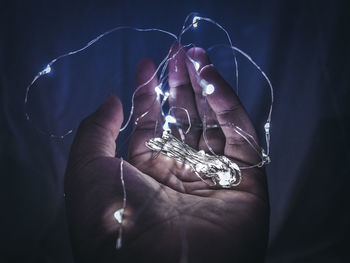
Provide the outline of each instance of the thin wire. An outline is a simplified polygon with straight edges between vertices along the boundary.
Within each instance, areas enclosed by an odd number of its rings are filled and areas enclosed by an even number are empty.
[[[185,134],[189,134],[188,133],[190,130],[192,126],[191,124],[191,120],[188,110],[182,107],[175,106],[171,106],[168,112],[169,115],[174,109],[179,109],[185,111],[186,115],[188,120],[189,126],[186,131]]]
[[[35,76],[31,82],[26,88],[24,101],[25,111],[25,115],[27,120],[31,120],[29,112],[27,110],[27,104],[29,95],[31,88],[36,81],[41,77],[49,73],[44,70],[48,68],[51,69],[52,66],[58,61],[65,57],[77,54],[85,50],[91,46],[104,37],[116,31],[121,30],[127,29],[132,30],[139,32],[149,32],[154,31],[166,34],[172,37],[177,41],[177,36],[170,32],[161,29],[153,28],[139,28],[128,26],[118,26],[99,35],[90,41],[85,45],[83,47],[73,51],[66,53],[55,58],[48,63],[45,69],[41,71]],[[66,132],[62,135],[56,135],[44,130],[37,128],[40,132],[45,134],[49,134],[50,137],[55,138],[63,138],[69,134],[73,131],[71,129]],[[126,124],[119,130],[122,131],[127,127],[130,122],[132,116],[134,105],[133,101],[134,95],[138,89],[133,94],[132,102],[132,106],[129,117]],[[157,74],[158,70],[157,70],[150,80],[139,87],[140,88],[148,84],[153,78]],[[159,69],[162,64],[160,64],[158,68]]]
[[[225,34],[231,47],[233,46],[233,44],[230,36],[228,32],[222,25],[215,21],[209,18],[205,17],[199,17],[200,19],[211,23],[215,25],[221,29]],[[235,52],[233,49],[233,55],[235,68],[236,86],[236,90],[237,96],[239,93],[239,73],[238,64]]]
[[[264,78],[269,86],[271,99],[269,110],[265,125],[268,125],[268,131],[265,130],[266,151],[266,155],[269,155],[270,151],[270,131],[269,133],[270,124],[272,120],[272,115],[274,100],[274,89],[272,85],[271,81],[264,71],[261,68],[249,55],[237,47],[232,45],[230,46],[224,45],[218,44],[220,45],[215,45],[209,48],[211,50],[213,49],[221,46],[226,47],[232,49],[236,51],[245,57],[260,73]]]
[[[209,140],[208,142],[206,131],[207,131],[207,117],[206,112],[208,107],[206,95],[204,98],[204,105],[203,122],[203,137],[206,145],[211,153],[215,156],[217,156],[217,155],[209,144]]]
[[[24,99],[25,109],[27,109],[27,104],[30,91],[34,83],[41,77],[47,74],[51,71],[51,67],[58,61],[68,56],[74,55],[82,52],[106,36],[118,30],[133,30],[139,32],[149,32],[153,31],[165,34],[173,38],[175,43],[179,43],[180,48],[170,57],[172,50],[170,49],[165,57],[161,62],[152,76],[145,82],[136,88],[132,95],[130,112],[127,120],[120,130],[121,132],[125,130],[130,123],[132,117],[134,112],[134,106],[135,94],[142,88],[151,82],[157,75],[160,70],[160,83],[162,87],[166,85],[168,74],[166,74],[166,69],[170,60],[175,58],[180,51],[195,44],[191,43],[184,46],[181,42],[182,37],[186,32],[194,27],[194,21],[193,21],[187,25],[189,19],[195,15],[197,19],[196,24],[200,21],[206,21],[216,26],[225,33],[231,50],[233,55],[235,68],[235,75],[237,95],[239,90],[239,73],[238,64],[236,56],[236,52],[244,56],[260,72],[267,82],[270,89],[271,97],[271,102],[265,126],[266,154],[263,149],[261,154],[258,155],[263,157],[269,155],[270,151],[270,127],[274,98],[273,88],[270,80],[265,73],[249,55],[237,47],[233,46],[231,38],[227,30],[222,25],[208,17],[197,16],[193,11],[185,19],[180,34],[177,36],[170,32],[161,29],[153,28],[139,28],[128,26],[119,26],[111,29],[99,35],[77,50],[72,51],[59,56],[49,62],[44,70],[40,71],[33,79],[31,83],[26,88],[25,97]],[[236,129],[234,126],[234,131],[241,136],[257,151],[253,144],[258,145],[253,136],[244,131],[240,128],[236,126]],[[212,125],[207,125],[206,118],[206,112],[204,112],[203,119],[203,138],[210,152],[216,156],[216,155],[209,143],[206,134],[207,128],[211,128]],[[53,138],[63,138],[73,131],[69,130],[62,135],[56,135],[40,129],[36,127],[40,133],[47,134]],[[147,115],[155,104],[156,99],[146,112],[137,117],[135,121],[136,125],[139,120]],[[161,103],[161,112],[164,117],[163,107],[168,98],[168,94],[163,96],[163,99]],[[191,127],[191,120],[188,112],[185,108],[181,108],[186,112],[189,122],[190,128],[185,132],[187,133]],[[228,45],[219,45],[211,46],[208,51],[221,46],[226,46]],[[27,110],[26,110],[25,114],[28,121],[32,121]],[[195,61],[185,52],[188,59],[195,65]],[[200,77],[197,71],[197,80],[200,81]],[[204,98],[204,103],[206,104],[206,98]],[[261,165],[261,162],[255,165]],[[264,165],[264,160],[262,162]]]
[[[130,111],[130,113],[128,119],[125,124],[121,127],[120,132],[121,132],[126,129],[130,122],[133,115],[134,109],[134,104],[135,94],[142,88],[151,82],[153,78],[157,75],[157,73],[161,67],[167,60],[170,54],[171,50],[170,49],[167,55],[159,65],[154,73],[151,77],[151,78],[147,80],[147,81],[136,88],[132,96],[131,102],[132,104]]]
[[[125,184],[124,179],[123,167],[124,161],[122,157],[120,159],[120,177],[122,186],[123,194],[123,203],[121,213],[120,212],[121,219],[119,227],[118,235],[116,243],[116,248],[119,249],[122,247],[122,242],[123,224],[124,214],[126,207],[127,196]]]
[[[172,51],[173,50],[169,50],[166,57],[164,58],[157,68],[153,75],[145,82],[137,87],[134,92],[131,99],[131,103],[132,103],[129,115],[127,120],[125,124],[121,127],[120,132],[121,132],[126,129],[130,122],[133,115],[134,109],[135,98],[135,94],[142,88],[146,86],[148,84],[154,79],[161,68],[163,67],[162,72],[166,71],[164,69],[167,67],[168,63],[170,60],[175,58],[175,57],[184,47],[180,49],[175,53],[175,54],[170,57],[169,57]],[[147,111],[144,115],[143,113],[141,118],[142,118],[146,116],[149,112],[154,104],[152,104],[152,105]],[[163,100],[163,102],[161,105],[161,109],[164,104],[166,100]]]
[[[174,59],[179,52],[194,45],[193,43],[182,45],[181,41],[183,34],[193,28],[193,22],[187,25],[188,20],[197,13],[190,13],[185,19],[180,34],[177,36],[170,32],[161,29],[151,28],[137,28],[129,26],[118,26],[99,35],[90,41],[81,48],[61,55],[49,62],[44,70],[40,71],[26,88],[24,102],[26,120],[33,122],[27,109],[27,104],[29,95],[31,88],[38,79],[51,71],[51,67],[59,60],[72,55],[82,52],[106,36],[118,30],[133,30],[139,32],[147,32],[156,31],[168,35],[174,39],[174,43],[178,42],[180,47],[171,57],[171,48],[166,56],[161,62],[154,73],[148,80],[137,87],[132,95],[130,112],[125,124],[121,127],[120,132],[124,131],[130,123],[134,113],[135,101],[135,94],[141,89],[147,85],[160,73],[159,80],[160,87],[165,87],[167,82],[169,73],[166,70],[168,67],[170,60]],[[258,155],[262,161],[254,165],[238,167],[241,169],[248,169],[262,166],[266,163],[265,156],[268,156],[270,152],[270,125],[274,99],[273,88],[271,82],[265,73],[256,63],[252,58],[239,48],[233,46],[231,38],[227,30],[217,22],[209,18],[197,16],[199,20],[208,22],[213,24],[225,33],[234,59],[236,93],[239,94],[239,69],[236,54],[236,52],[240,53],[254,65],[263,76],[269,85],[271,96],[271,103],[265,126],[266,155],[263,148],[259,146],[254,137],[239,127],[231,123],[220,125],[208,125],[206,112],[208,107],[206,96],[204,96],[204,113],[202,121],[203,137],[206,145],[211,153],[215,156],[217,155],[209,144],[207,136],[207,129],[221,127],[225,125],[231,125],[234,131],[246,141],[254,150]],[[117,240],[116,241],[116,249],[122,248],[124,214],[127,203],[127,195],[124,178],[124,160],[120,157],[120,177],[123,193],[123,199],[122,208],[118,210],[120,213],[120,222]],[[188,248],[186,230],[185,225],[182,234],[182,260],[187,260]],[[183,110],[186,114],[189,126],[184,134],[188,134],[192,127],[191,118],[187,109],[182,107],[173,107],[169,108],[168,115],[175,109]],[[149,113],[159,99],[157,93],[157,96],[149,108],[134,120],[134,126]],[[61,135],[56,135],[35,127],[40,133],[47,134],[53,138],[63,138],[72,132],[72,129]],[[197,177],[206,184],[211,186],[196,170],[193,164],[189,164]],[[163,92],[163,97],[160,106],[162,116],[164,117],[163,107],[168,99],[169,93],[166,96]],[[240,184],[242,180],[242,173],[237,171],[238,179],[230,186],[236,186]],[[154,137],[156,136],[158,125],[158,120],[156,120],[154,131]],[[184,145],[184,138],[181,127],[179,130],[182,141]],[[196,66],[194,60],[185,53],[188,59]],[[197,71],[197,81],[200,82],[200,75]],[[177,71],[176,60],[175,61],[175,72]],[[212,47],[207,50],[209,51],[216,47]],[[216,180],[212,181],[216,186]]]

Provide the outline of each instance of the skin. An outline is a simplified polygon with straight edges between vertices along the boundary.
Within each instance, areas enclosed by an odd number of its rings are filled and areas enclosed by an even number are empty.
[[[82,121],[72,145],[65,178],[66,207],[68,215],[73,252],[77,262],[263,262],[267,244],[269,216],[269,208],[265,173],[263,169],[254,168],[242,171],[243,179],[239,186],[228,189],[207,186],[190,169],[163,155],[153,158],[152,152],[144,145],[146,141],[155,136],[154,126],[162,128],[162,119],[154,88],[159,82],[154,77],[151,82],[137,92],[135,96],[135,116],[139,116],[150,109],[149,113],[137,122],[130,142],[128,162],[124,160],[123,171],[127,196],[127,203],[123,225],[123,247],[119,250],[114,249],[120,226],[112,214],[122,206],[123,193],[120,176],[121,159],[115,157],[116,147],[115,142],[123,120],[122,104],[116,96],[110,95],[97,111]],[[187,55],[200,63],[200,77],[215,85],[215,92],[207,97],[208,107],[203,106],[202,88],[198,85],[195,68],[186,56],[184,49],[179,52],[179,46],[172,46],[172,53],[177,55],[169,64],[170,105],[187,109],[193,123],[201,122],[205,111],[207,124],[222,123],[234,123],[257,139],[254,128],[245,110],[234,92],[211,64],[205,51],[199,48],[193,48],[187,51]],[[207,130],[206,134],[209,144],[217,154],[224,155],[242,166],[258,163],[259,157],[249,144],[233,131],[232,127],[224,127]],[[149,59],[144,59],[139,64],[136,77],[136,86],[142,84],[152,76],[155,70],[154,63]],[[201,129],[193,126],[186,138],[186,143],[196,149],[208,150]],[[188,119],[183,111],[177,110],[173,112],[178,121]],[[161,130],[156,130],[156,136],[161,137]]]

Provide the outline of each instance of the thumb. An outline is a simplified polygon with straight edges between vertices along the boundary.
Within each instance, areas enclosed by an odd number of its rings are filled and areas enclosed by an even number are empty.
[[[100,157],[115,157],[116,146],[115,141],[119,133],[120,128],[123,121],[123,111],[122,104],[118,97],[111,94],[107,98],[103,104],[93,113],[84,119],[80,124],[72,145],[69,159],[69,163],[76,165],[78,161],[80,166]]]

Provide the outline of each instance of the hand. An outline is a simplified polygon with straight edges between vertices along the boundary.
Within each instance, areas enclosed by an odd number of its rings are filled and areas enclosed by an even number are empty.
[[[151,82],[137,92],[135,96],[135,117],[139,116],[151,107],[149,113],[138,121],[131,140],[129,150],[129,163],[124,161],[123,172],[127,196],[127,202],[123,225],[123,247],[117,251],[115,247],[119,226],[113,215],[115,211],[122,207],[123,194],[120,176],[120,159],[115,157],[115,142],[123,119],[122,104],[116,96],[110,96],[100,108],[81,123],[71,149],[65,179],[66,202],[73,250],[77,262],[258,262],[263,261],[268,238],[269,209],[265,174],[263,170],[255,168],[242,171],[243,179],[239,186],[228,189],[213,188],[204,183],[190,170],[173,160],[163,155],[152,159],[152,153],[145,145],[145,141],[155,136],[155,127],[157,122],[156,136],[161,137],[162,120],[159,102],[155,100],[154,88],[159,82],[154,77]],[[207,123],[234,123],[257,139],[255,131],[247,114],[236,95],[211,64],[205,52],[199,48],[192,48],[186,53],[200,64],[200,77],[215,85],[215,92],[207,97],[209,107],[204,107],[201,88],[198,84],[195,69],[182,50],[176,54],[176,73],[174,59],[169,62],[170,105],[187,109],[193,123],[201,122],[205,110]],[[208,130],[207,135],[209,144],[216,153],[230,158],[240,165],[258,164],[259,158],[251,146],[228,126]],[[155,67],[152,61],[147,59],[140,62],[136,78],[136,87],[148,80],[154,73]],[[196,149],[208,150],[203,137],[203,131],[194,126],[186,136],[186,143]],[[176,119],[187,120],[183,110],[174,111]],[[172,50],[173,54],[179,49],[176,45]]]

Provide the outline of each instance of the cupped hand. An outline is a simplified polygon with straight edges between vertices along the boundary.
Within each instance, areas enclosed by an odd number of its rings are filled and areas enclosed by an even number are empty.
[[[115,96],[109,96],[96,112],[84,119],[80,125],[72,146],[65,178],[65,195],[73,251],[76,262],[262,262],[267,244],[269,216],[269,209],[265,174],[263,169],[254,168],[242,170],[243,179],[240,185],[227,189],[212,187],[202,181],[189,168],[161,154],[154,158],[154,153],[146,147],[145,142],[154,137],[161,137],[163,120],[159,103],[154,88],[159,84],[155,76],[149,83],[135,93],[135,118],[148,111],[147,115],[137,121],[129,146],[129,160],[121,165],[121,159],[115,157],[116,147],[115,142],[123,120],[122,102]],[[186,108],[193,124],[184,141],[194,149],[209,151],[202,129],[204,120],[207,125],[229,123],[235,124],[248,133],[257,141],[255,130],[246,112],[236,95],[210,62],[206,53],[201,48],[193,48],[186,52],[176,45],[172,49],[173,58],[169,62],[169,104],[174,107],[173,115],[186,126],[187,114],[179,108]],[[258,163],[259,157],[254,149],[228,125],[222,125],[215,128],[206,130],[207,143],[215,153],[226,156],[241,165],[246,166]],[[121,182],[121,168],[122,166],[127,196],[126,208],[122,227],[123,231],[122,249],[116,250],[116,240],[121,227],[114,217],[114,212],[123,206],[123,190]],[[139,63],[136,78],[136,87],[148,81],[155,72],[155,66],[151,60],[145,59]],[[215,92],[203,100],[202,89],[198,83],[200,77],[215,86]],[[200,67],[196,69],[188,56],[198,62]]]

